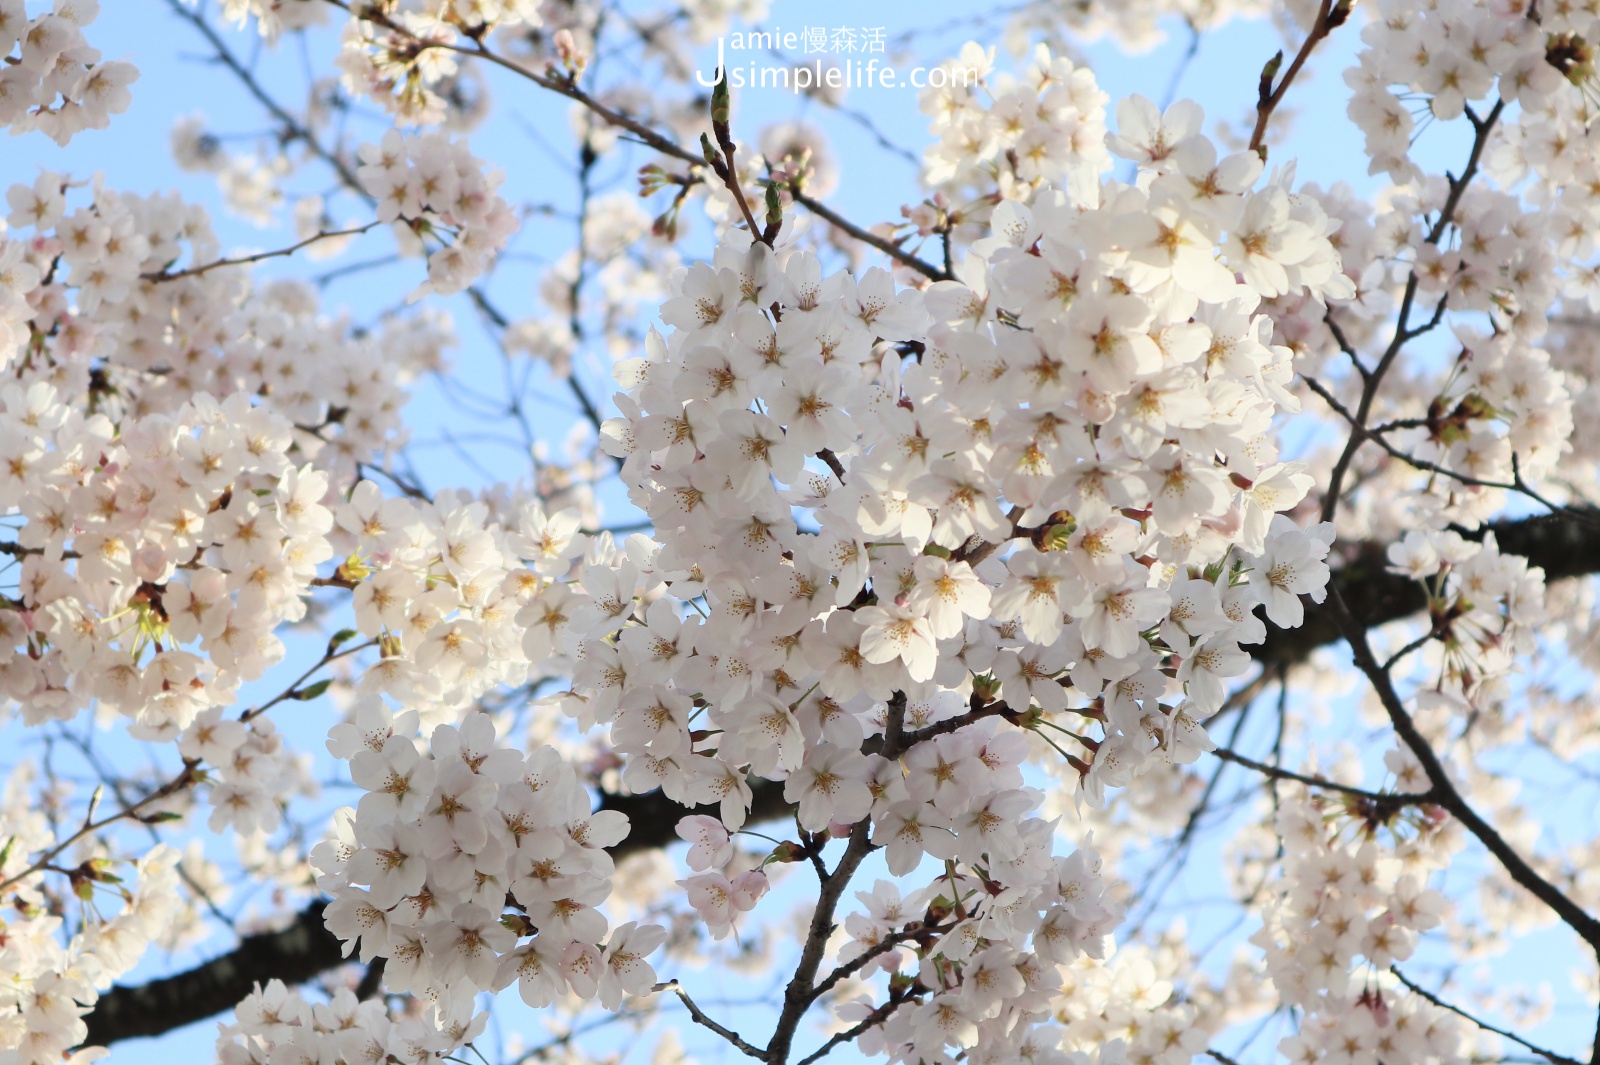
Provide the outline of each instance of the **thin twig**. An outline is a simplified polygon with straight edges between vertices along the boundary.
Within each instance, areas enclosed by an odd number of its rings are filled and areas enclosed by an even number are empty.
[[[1350,421],[1355,426],[1366,427],[1381,383],[1406,343],[1435,327],[1442,318],[1445,301],[1441,301],[1428,325],[1412,330],[1408,324],[1419,286],[1419,276],[1414,267],[1408,276],[1397,317],[1394,336],[1376,366],[1365,376],[1360,402]],[[1453,217],[1465,188],[1476,175],[1481,157],[1491,133],[1505,107],[1505,100],[1499,99],[1485,120],[1474,122],[1475,136],[1467,164],[1460,178],[1451,178],[1450,192],[1437,220],[1425,239],[1427,244],[1437,244]],[[1353,432],[1331,472],[1322,508],[1322,520],[1330,521],[1337,508],[1343,480],[1357,451],[1366,438],[1362,433]]]
[[[849,221],[819,201],[800,190],[791,188],[790,193],[793,200],[853,238],[882,252],[898,262],[935,281],[954,279],[951,274],[900,248],[897,244],[877,236]]]
[[[1351,0],[1321,0],[1316,18],[1308,34],[1287,70],[1274,88],[1270,82],[1282,57],[1281,51],[1268,64],[1262,75],[1255,123],[1248,148],[1265,158],[1264,143],[1268,125],[1273,114],[1285,96],[1290,86],[1318,43],[1347,18],[1350,10]]]
[[[839,966],[813,989],[812,1000],[820,999],[842,981],[860,970],[873,960],[905,942],[923,935],[937,935],[947,931],[955,925],[941,925],[927,926],[917,921],[898,931],[890,934],[848,962]]]
[[[1390,972],[1406,987],[1436,1006],[1456,1014],[1484,1030],[1510,1040],[1539,1055],[1555,1065],[1581,1065],[1577,1060],[1541,1047],[1509,1031],[1490,1024],[1443,1000],[1415,983],[1407,977],[1396,966],[1390,965]]]
[[[287,247],[233,258],[225,258],[201,265],[175,271],[153,271],[140,275],[145,280],[158,283],[205,274],[218,268],[250,264],[277,257],[289,256],[306,247],[324,240],[363,234],[382,223],[375,220],[366,224],[346,230],[319,232]]]
[[[1600,527],[1600,518],[1587,510],[1555,503],[1527,483],[1520,473],[1520,459],[1512,452],[1513,479],[1509,481],[1496,481],[1455,471],[1429,460],[1419,458],[1391,444],[1383,434],[1386,428],[1414,428],[1406,422],[1389,423],[1387,427],[1368,428],[1325,386],[1311,376],[1301,375],[1307,386],[1348,423],[1354,435],[1373,443],[1390,456],[1420,471],[1435,473],[1466,486],[1508,491],[1522,494],[1555,513],[1569,514],[1581,522]]]
[[[799,1061],[796,1065],[811,1065],[824,1057],[839,1046],[852,1041],[872,1028],[881,1024],[886,1020],[904,1003],[911,1000],[911,996],[898,996],[891,994],[891,999],[875,1009],[853,1027],[832,1036],[821,1048]]]
[[[1396,807],[1432,803],[1434,799],[1434,792],[1406,793],[1391,793],[1375,792],[1318,777],[1303,774],[1260,762],[1223,747],[1218,747],[1212,753],[1218,758],[1252,770],[1274,779],[1294,781],[1312,787],[1333,791],[1373,803]]]
[[[676,980],[655,984],[651,992],[673,991],[685,1006],[694,1022],[710,1029],[745,1054],[763,1061],[767,1061],[767,1054],[746,1041],[737,1033],[725,1027],[713,1020],[700,1009]]]
[[[330,647],[322,657],[275,697],[260,705],[244,712],[238,719],[242,722],[247,722],[286,700],[304,698],[300,685],[319,670],[335,660],[379,646],[379,641],[374,639],[342,649]]]
[[[7,889],[29,876],[43,870],[52,864],[57,857],[81,839],[117,821],[137,815],[140,810],[193,784],[197,779],[198,760],[186,760],[179,774],[143,798],[119,811],[96,821],[88,820],[76,832],[45,852],[33,864],[0,882],[0,891]]]

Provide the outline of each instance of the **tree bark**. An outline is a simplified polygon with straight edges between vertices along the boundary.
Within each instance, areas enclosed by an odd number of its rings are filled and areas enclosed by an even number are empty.
[[[276,978],[290,985],[302,983],[346,963],[341,941],[324,927],[323,916],[326,900],[318,899],[296,914],[291,924],[283,930],[246,937],[232,951],[176,975],[135,986],[115,986],[99,998],[92,1012],[84,1018],[89,1030],[84,1045],[103,1046],[129,1038],[155,1036],[232,1009],[257,986]],[[677,841],[677,820],[691,812],[718,816],[719,806],[704,806],[686,810],[655,792],[642,795],[602,795],[599,807],[623,812],[630,818],[630,835],[608,851],[615,860]],[[772,820],[788,812],[781,783],[754,782],[752,820]]]
[[[302,983],[345,962],[340,941],[325,929],[321,918],[325,902],[318,900],[300,912],[284,931],[248,937],[229,953],[174,976],[132,987],[113,986],[85,1019],[89,1029],[86,1045],[106,1045],[123,1039],[161,1034],[231,1009],[258,985],[277,978],[289,984]],[[1501,521],[1488,526],[1503,554],[1518,555],[1544,570],[1547,581],[1600,573],[1600,511]],[[1367,543],[1348,553],[1333,577],[1352,616],[1366,629],[1419,612],[1426,606],[1423,590],[1412,580],[1386,572],[1385,545]],[[717,815],[716,806],[687,809],[654,792],[642,795],[602,795],[599,807],[626,812],[632,825],[629,837],[610,850],[615,858],[673,843],[678,819],[693,812]],[[1307,602],[1303,626],[1289,631],[1269,625],[1266,642],[1248,650],[1266,668],[1301,662],[1317,648],[1342,640],[1337,621],[1328,608]],[[772,820],[789,813],[781,784],[754,781],[751,821]],[[1462,535],[1481,540],[1483,530]]]

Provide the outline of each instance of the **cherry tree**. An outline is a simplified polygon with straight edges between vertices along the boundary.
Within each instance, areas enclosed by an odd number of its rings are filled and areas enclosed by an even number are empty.
[[[1513,0],[1030,3],[975,24],[976,42],[920,57],[915,33],[892,45],[916,73],[922,127],[871,131],[885,149],[920,141],[895,218],[849,218],[829,201],[873,169],[836,155],[821,124],[745,121],[738,69],[703,76],[707,48],[776,17],[761,0],[693,0],[667,7],[576,0],[144,0],[252,102],[247,134],[173,114],[171,155],[238,220],[294,227],[288,244],[230,252],[205,208],[179,195],[119,191],[112,176],[11,167],[0,244],[0,677],[10,742],[0,818],[0,1063],[82,1062],[210,1017],[226,1065],[751,1059],[787,1065],[851,1056],[909,1063],[1594,1062],[1600,1054],[1600,837],[1579,810],[1596,788],[1600,454],[1600,134],[1600,2]],[[84,145],[137,102],[139,71],[96,34],[99,0],[0,0],[0,121],[21,137]],[[1207,116],[1204,101],[1102,92],[1084,42],[1137,51],[1176,29],[1192,43],[1269,15],[1284,48],[1240,68],[1253,109]],[[1347,120],[1366,145],[1340,184],[1300,179],[1292,110],[1319,58],[1341,54]],[[471,138],[492,107],[557,108],[571,137],[548,203],[510,193],[527,160]],[[494,446],[463,437],[451,483],[416,447],[413,396],[502,435]],[[763,60],[833,119],[873,124],[779,38]],[[1535,983],[1510,973],[1519,935],[1548,927]],[[1186,913],[1197,866],[1210,865],[1222,919]],[[350,315],[332,284],[377,290],[381,313]],[[534,289],[503,280],[519,248],[539,257]],[[502,377],[448,367],[471,344]],[[538,405],[555,396],[579,413],[570,433]],[[734,1003],[722,976],[760,992]]]

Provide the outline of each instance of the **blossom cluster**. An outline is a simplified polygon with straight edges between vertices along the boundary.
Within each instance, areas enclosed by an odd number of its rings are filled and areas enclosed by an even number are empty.
[[[385,982],[391,990],[413,992],[437,1004],[442,1028],[470,1023],[475,995],[516,983],[525,1002],[541,1008],[570,991],[615,1011],[625,995],[647,994],[656,979],[645,958],[665,939],[664,929],[629,922],[610,930],[600,906],[609,894],[613,863],[605,850],[627,836],[628,818],[615,810],[591,812],[589,796],[571,767],[549,746],[528,754],[497,744],[495,725],[483,712],[468,713],[460,727],[442,724],[432,729],[426,756],[417,753],[415,711],[395,715],[374,697],[355,707],[352,722],[335,727],[328,742],[334,755],[349,760],[352,778],[366,792],[357,808],[343,810],[341,838],[312,857],[321,872],[318,885],[335,898],[326,911],[327,926],[352,950],[359,944],[361,961],[386,957]]]
[[[4,946],[0,953],[0,1046],[9,1060],[27,1064],[59,1061],[83,1041],[88,1031],[82,1017],[91,1011],[101,992],[136,965],[149,945],[164,938],[185,903],[177,891],[179,852],[159,844],[135,862],[86,862],[72,872],[71,885],[76,896],[97,907],[116,899],[121,909],[92,923],[63,943],[63,918],[52,912],[37,880],[24,877],[31,845],[45,846],[53,839],[43,815],[14,816],[15,785],[29,782],[15,777],[9,785],[6,806],[9,840],[0,856],[0,876],[8,890],[18,893],[11,903],[19,912],[17,918],[6,922]]]
[[[948,848],[931,841],[932,851],[947,850],[970,872],[948,874],[904,898],[892,883],[879,880],[871,891],[857,893],[866,911],[846,919],[850,939],[839,956],[847,964],[866,957],[921,999],[913,1007],[896,1011],[868,1043],[891,1061],[933,1061],[954,1051],[984,1064],[1028,1059],[1039,1052],[1058,1052],[1066,1033],[1056,1017],[1068,965],[1081,957],[1103,958],[1110,946],[1108,933],[1122,917],[1092,849],[1082,847],[1067,857],[1051,857],[1051,824],[1041,819],[1022,816],[1038,796],[1018,796],[1014,791],[987,796],[982,807],[965,815],[968,824],[1009,817],[1019,822],[1012,847],[993,825],[974,844],[961,840],[962,823]],[[897,873],[894,848],[906,849],[907,834],[937,835],[938,815],[919,813],[902,800],[875,823],[889,832],[890,870]],[[868,996],[842,1002],[836,1010],[842,1023],[854,1023],[877,1008]],[[929,925],[930,916],[943,916],[943,923]],[[923,937],[905,936],[908,927]]]
[[[0,128],[9,127],[13,134],[39,129],[63,146],[84,129],[106,129],[110,115],[123,113],[132,101],[128,86],[140,76],[134,64],[119,60],[103,61],[101,52],[88,44],[82,31],[99,14],[100,0],[55,0],[52,9],[29,18],[23,0],[0,0]]]
[[[825,276],[810,253],[729,238],[712,262],[684,271],[661,315],[674,330],[617,372],[632,389],[606,436],[659,540],[582,536],[573,515],[385,499],[366,481],[328,520],[353,537],[338,576],[353,587],[357,629],[384,648],[361,687],[414,705],[460,706],[495,684],[570,672],[572,691],[555,699],[584,725],[608,724],[626,785],[686,804],[720,803],[720,825],[692,818],[689,899],[717,936],[764,893],[760,871],[725,878],[727,833],[743,826],[757,780],[780,782],[804,832],[871,837],[900,877],[930,857],[950,864],[914,904],[956,917],[918,947],[883,953],[882,969],[916,959],[925,1002],[906,1014],[903,1054],[1040,1039],[1063,962],[1102,951],[1116,916],[1089,850],[1053,858],[1051,823],[1029,815],[1043,797],[1021,783],[1030,732],[1052,727],[1079,744],[1083,792],[1096,803],[1156,759],[1190,760],[1209,746],[1202,725],[1246,660],[1237,643],[1262,638],[1256,603],[1278,624],[1298,624],[1301,594],[1321,594],[1329,536],[1274,515],[1303,496],[1309,478],[1271,457],[1274,357],[1236,284],[1190,257],[1157,254],[1238,232],[1237,269],[1337,294],[1341,277],[1320,215],[1288,212],[1281,188],[1212,192],[1239,202],[1193,221],[1175,170],[1139,188],[1108,185],[1102,206],[1080,212],[1051,190],[998,214],[993,238],[959,281],[900,291],[885,271]],[[619,814],[595,813],[571,769],[549,749],[526,757],[498,745],[488,717],[433,724],[423,755],[414,710],[397,719],[374,698],[329,743],[367,794],[321,862],[330,925],[365,959],[390,958],[389,983],[439,1001],[446,1026],[467,1024],[475,992],[515,982],[536,1006],[570,990],[611,1007],[654,982],[645,957],[665,933],[626,924],[607,934],[608,847],[626,831]],[[1167,119],[1140,103],[1119,146],[1158,172],[1176,144],[1193,166],[1217,169],[1184,110]],[[876,921],[857,930],[860,950],[902,933]],[[1232,443],[1215,427],[1222,402],[1242,435]],[[1057,725],[1069,707],[1100,739]],[[1153,213],[1175,242],[1138,224]],[[1203,298],[1219,312],[1191,323]]]
[[[762,868],[748,869],[729,878],[723,870],[736,854],[727,829],[718,818],[705,815],[689,815],[680,820],[675,832],[691,845],[686,858],[687,863],[697,874],[677,883],[685,889],[687,900],[713,939],[722,940],[732,933],[738,915],[752,910],[769,888],[768,877]]]
[[[1091,71],[1039,45],[1019,77],[993,72],[994,51],[970,42],[946,67],[945,87],[924,89],[919,98],[920,110],[930,118],[930,130],[939,140],[924,150],[924,179],[940,191],[944,203],[962,204],[976,191],[992,187],[1009,200],[1013,185],[1028,186],[1042,180],[1084,197],[1097,185],[1110,160],[1106,145],[1105,105],[1109,98],[1099,89]]]
[[[1453,530],[1414,530],[1388,548],[1390,570],[1421,582],[1428,593],[1429,646],[1437,645],[1438,666],[1430,693],[1463,712],[1496,704],[1508,695],[1517,660],[1532,650],[1538,628],[1546,621],[1544,573],[1519,556],[1502,554],[1492,531],[1479,542],[1469,541]]]
[[[617,370],[623,416],[606,427],[635,503],[651,517],[660,550],[587,570],[577,589],[558,580],[534,600],[559,625],[526,648],[531,660],[564,651],[574,663],[570,712],[610,724],[627,784],[687,803],[719,803],[728,829],[743,825],[753,777],[780,781],[804,831],[867,825],[895,875],[910,875],[926,857],[952,864],[931,892],[969,915],[919,952],[929,1001],[890,1024],[913,1057],[1022,1037],[1040,1006],[1021,992],[1052,986],[1051,965],[1095,949],[1110,917],[1086,851],[1051,859],[1049,823],[1025,817],[1041,800],[1019,777],[1030,731],[1077,744],[1082,793],[1096,803],[1159,760],[1191,761],[1210,745],[1202,726],[1248,661],[1238,644],[1264,638],[1257,604],[1280,626],[1301,622],[1300,594],[1321,595],[1331,534],[1283,518],[1311,484],[1298,465],[1276,462],[1270,421],[1296,402],[1283,388],[1288,360],[1254,310],[1261,294],[1351,295],[1316,200],[1291,200],[1280,179],[1252,192],[1261,164],[1252,156],[1218,160],[1191,104],[1161,112],[1136,99],[1110,145],[1148,171],[1138,186],[1079,184],[1080,203],[1044,184],[1027,205],[1006,201],[957,280],[899,290],[885,271],[825,276],[809,252],[729,236],[711,263],[688,268],[661,312],[671,331]]]
[[[477,1036],[487,1024],[489,1014],[481,1013],[463,1025],[437,1025],[431,1015],[394,1018],[381,1000],[360,1001],[349,988],[340,988],[326,1001],[310,1002],[301,993],[274,979],[251,993],[236,1009],[232,1023],[220,1026],[216,1046],[217,1065],[262,1065],[269,1062],[400,1062],[406,1065],[435,1065],[451,1058],[452,1052]]]
[[[1431,873],[1444,866],[1461,839],[1436,809],[1384,809],[1372,800],[1318,800],[1301,793],[1283,798],[1276,824],[1287,849],[1263,927],[1251,940],[1265,950],[1267,970],[1284,1002],[1307,1011],[1297,1033],[1281,1041],[1279,1052],[1297,1065],[1371,1054],[1380,1059],[1450,1064],[1464,1062],[1460,1022],[1451,1014],[1399,988],[1388,967],[1411,956],[1419,934],[1439,925],[1447,906],[1442,894],[1425,886]],[[1419,776],[1413,761],[1393,751],[1386,760],[1402,780]],[[1374,837],[1395,832],[1391,846]]]
[[[706,597],[706,621],[681,620],[654,606],[646,623],[655,650],[642,662],[627,654],[629,629],[601,650],[586,631],[576,681],[584,686],[594,656],[615,657],[630,686],[670,680],[701,698],[719,729],[718,760],[789,774],[802,754],[779,713],[785,688],[801,697],[791,713],[843,728],[900,689],[928,722],[956,715],[980,675],[1014,710],[1067,711],[1073,684],[1088,702],[1103,695],[1108,747],[1093,757],[1092,787],[1125,782],[1148,751],[1140,738],[1159,735],[1168,754],[1196,741],[1193,724],[1221,706],[1222,679],[1243,670],[1237,643],[1262,638],[1250,607],[1264,600],[1275,623],[1298,624],[1300,593],[1317,593],[1326,578],[1327,532],[1309,536],[1275,513],[1297,503],[1311,482],[1294,464],[1273,463],[1269,424],[1275,407],[1295,402],[1280,386],[1284,356],[1264,344],[1252,300],[1201,247],[1214,221],[1185,202],[1112,187],[1098,212],[1081,212],[1045,192],[1034,209],[1003,204],[986,262],[969,262],[969,283],[937,282],[925,294],[894,290],[887,273],[822,278],[808,253],[724,247],[715,265],[692,267],[662,317],[677,330],[645,359],[618,369],[634,387],[611,431],[638,504],[650,514],[665,545],[654,567],[689,578],[679,596]],[[1280,187],[1271,187],[1236,204],[1240,268],[1300,286],[1344,281],[1325,242],[1315,251],[1316,216],[1290,218]],[[678,756],[692,703],[683,703],[648,749],[656,782],[670,790],[698,776]],[[627,714],[620,684],[586,697],[585,714]],[[1189,696],[1176,710],[1156,709],[1167,690],[1166,666]],[[687,628],[695,646],[715,648],[715,673],[684,651]],[[615,630],[629,596],[607,589]],[[636,568],[622,568],[623,593],[639,591]],[[913,359],[872,347],[883,340],[917,352]],[[1168,135],[1154,114],[1146,152]],[[1195,186],[1178,173],[1152,190]],[[796,524],[789,507],[804,508],[814,532]],[[1016,537],[1025,538],[1002,558],[991,552]]]
[[[473,47],[462,40],[480,42],[492,32],[536,29],[543,25],[538,0],[492,0],[465,5],[449,0],[427,0],[387,14],[377,9],[352,18],[344,26],[342,48],[337,61],[342,72],[344,85],[354,94],[375,101],[404,126],[435,125],[446,119],[447,99],[460,71],[457,51],[471,52]]]
[[[204,213],[172,196],[138,197],[96,186],[88,203],[73,207],[72,182],[55,173],[7,192],[8,223],[19,236],[0,243],[8,380],[1,392],[4,508],[24,519],[4,549],[15,562],[0,611],[0,683],[24,724],[75,721],[90,706],[126,720],[130,736],[173,747],[184,764],[150,800],[171,796],[138,815],[163,820],[182,814],[182,791],[203,781],[209,791],[211,827],[254,840],[277,827],[285,802],[312,787],[301,759],[264,715],[228,712],[242,684],[259,677],[284,654],[276,629],[301,618],[337,539],[329,495],[398,442],[403,380],[417,365],[434,361],[445,334],[428,317],[357,339],[345,323],[324,319],[303,285],[253,286],[240,269],[210,268],[219,251]],[[157,848],[136,867],[137,881],[116,871],[122,855],[58,820],[8,815],[3,869],[8,897],[5,1047],[48,1061],[83,1040],[81,1017],[111,980],[131,968],[146,943],[185,927],[187,903],[175,887],[177,853]],[[70,935],[52,886],[64,878],[91,916]],[[120,916],[102,917],[99,900],[122,876],[131,888]],[[208,269],[186,272],[173,265],[186,256]]]
[[[1355,91],[1348,106],[1349,117],[1365,135],[1371,173],[1386,172],[1402,183],[1422,176],[1410,153],[1416,121],[1402,96],[1409,93],[1425,95],[1430,116],[1445,122],[1460,117],[1469,103],[1486,98],[1497,85],[1501,96],[1531,110],[1540,109],[1565,82],[1562,69],[1546,60],[1550,34],[1567,29],[1561,21],[1582,16],[1552,13],[1551,21],[1528,19],[1526,5],[1474,0],[1441,0],[1421,5],[1398,0],[1382,0],[1376,15],[1361,31],[1363,44],[1357,64],[1345,72],[1345,81]]]
[[[257,853],[316,783],[269,711],[328,692],[336,659],[355,698],[326,743],[362,794],[310,856],[327,926],[409,1006],[338,992],[318,1004],[274,981],[248,997],[217,1041],[225,1063],[445,1061],[486,1029],[477,995],[515,987],[530,1007],[623,1007],[657,988],[657,968],[776,927],[774,867],[813,867],[833,900],[872,851],[888,873],[835,920],[820,901],[792,998],[816,992],[867,1052],[898,1062],[1184,1063],[1257,1000],[1177,986],[1188,957],[1112,953],[1126,898],[1116,866],[1140,831],[1189,834],[1211,792],[1187,767],[1213,748],[1214,715],[1246,706],[1250,647],[1299,624],[1330,583],[1335,523],[1306,520],[1314,485],[1345,534],[1392,540],[1385,562],[1425,588],[1428,626],[1375,676],[1416,654],[1428,681],[1383,703],[1397,722],[1414,706],[1423,736],[1501,716],[1547,614],[1542,574],[1479,528],[1536,481],[1577,502],[1600,454],[1574,410],[1600,409],[1590,346],[1557,312],[1600,308],[1593,136],[1581,87],[1597,25],[1574,4],[1533,19],[1524,3],[1376,3],[1350,83],[1373,170],[1399,182],[1373,205],[1208,138],[1198,104],[1129,98],[1113,109],[1089,70],[1041,44],[1012,78],[971,44],[920,102],[931,123],[924,200],[870,234],[900,267],[842,270],[785,203],[825,195],[839,167],[809,124],[771,128],[722,182],[652,164],[641,184],[676,197],[656,223],[629,198],[585,195],[578,249],[552,257],[537,289],[552,318],[495,318],[502,351],[544,361],[594,411],[573,368],[590,331],[611,343],[619,414],[594,428],[648,534],[597,533],[585,471],[535,466],[532,486],[430,493],[394,472],[408,378],[439,367],[451,331],[439,315],[396,315],[369,331],[324,313],[310,285],[260,282],[225,258],[203,212],[172,196],[130,196],[49,172],[9,189],[0,256],[0,511],[20,516],[0,603],[0,690],[29,727],[79,723],[92,709],[182,762],[155,800],[203,788],[210,829]],[[1453,778],[1492,816],[1510,803],[1466,763],[1433,780],[1407,751],[1393,750],[1394,794],[1332,783],[1261,806],[1260,960],[1240,971],[1300,1013],[1281,1051],[1292,1060],[1465,1061],[1461,1026],[1387,975],[1445,912],[1429,882],[1460,844],[1458,825],[1432,802]],[[485,279],[519,222],[501,183],[458,135],[482,110],[473,63],[487,57],[574,94],[603,19],[582,4],[430,0],[358,6],[343,32],[344,87],[418,130],[325,156],[373,219],[331,234],[320,194],[297,201],[297,239],[324,251],[378,224],[429,265],[415,297],[456,295]],[[179,925],[176,852],[158,847],[121,893],[106,839],[43,817],[8,795],[0,874],[14,913],[0,944],[0,1055],[54,1061],[85,1037],[81,1016],[147,944]],[[0,121],[65,138],[127,105],[131,65],[104,62],[80,37],[94,0],[63,0],[36,18],[1,0]],[[671,809],[688,867],[624,889],[613,861],[631,827],[617,806],[653,792]],[[1065,25],[1145,40],[1160,9],[1205,26],[1261,5],[1178,1],[1025,12],[1016,34]],[[173,134],[185,162],[218,174],[234,209],[270,220],[294,165],[230,162],[196,119]],[[277,698],[240,711],[240,691],[285,658],[285,628],[347,611],[321,660]],[[1461,175],[1425,176],[1414,154],[1413,97],[1477,134]],[[760,0],[704,0],[643,35],[668,63]],[[311,0],[225,0],[224,13],[271,38],[326,16]],[[704,116],[622,86],[604,102],[687,141]],[[1313,427],[1301,462],[1280,456],[1279,426],[1307,403],[1351,445],[1336,466]],[[714,253],[681,269],[670,239],[692,195],[721,230]],[[735,839],[782,800],[798,838],[742,854]],[[618,128],[580,111],[583,168],[618,144]],[[746,231],[739,190],[771,186],[766,233]],[[537,723],[486,713],[499,690],[529,691]],[[908,231],[947,248],[942,268],[883,237]],[[1451,314],[1448,350],[1396,357]],[[87,906],[78,930],[61,920],[63,879]],[[279,882],[307,890],[314,874],[287,858]],[[662,332],[634,324],[659,295]],[[101,921],[94,899],[109,892],[123,909]]]
[[[429,291],[445,296],[461,291],[483,274],[519,224],[515,213],[496,191],[504,175],[488,169],[468,151],[466,144],[437,131],[408,136],[391,128],[378,145],[363,145],[359,152],[362,164],[356,175],[363,188],[376,202],[376,219],[384,223],[401,223],[420,238],[437,237],[444,244],[428,256],[428,281],[412,294],[414,299]]]

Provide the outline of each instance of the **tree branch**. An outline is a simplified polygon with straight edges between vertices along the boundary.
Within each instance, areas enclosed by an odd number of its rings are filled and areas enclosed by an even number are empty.
[[[1391,966],[1390,971],[1404,986],[1436,1006],[1458,1015],[1481,1029],[1516,1043],[1557,1065],[1580,1065],[1576,1060],[1538,1046],[1506,1030],[1490,1024],[1443,1000],[1410,980],[1395,966]]]
[[[1322,778],[1302,774],[1257,761],[1223,747],[1218,747],[1212,753],[1221,760],[1234,763],[1274,779],[1294,781],[1312,787],[1336,792],[1377,806],[1398,808],[1409,805],[1428,804],[1434,801],[1433,791],[1418,793],[1388,793],[1374,792]]]
[[[1287,93],[1288,89],[1316,46],[1348,18],[1353,0],[1322,0],[1312,27],[1283,77],[1274,88],[1271,82],[1283,57],[1281,51],[1268,63],[1261,76],[1256,120],[1248,147],[1265,158],[1265,136],[1272,115]]]
[[[323,927],[324,901],[319,900],[300,913],[285,930],[246,937],[232,952],[181,974],[134,987],[115,987],[102,996],[84,1019],[89,1029],[84,1045],[103,1046],[122,1039],[159,1035],[181,1026],[232,1009],[260,983],[277,978],[290,985],[302,983],[345,962],[341,942]]]
[[[297,913],[285,930],[248,937],[227,953],[174,976],[135,986],[116,986],[103,994],[85,1019],[89,1029],[85,1044],[103,1046],[129,1038],[159,1035],[232,1009],[258,984],[277,978],[290,985],[303,983],[347,962],[340,939],[327,930],[322,919],[326,901],[319,899]],[[716,815],[720,807],[682,808],[655,792],[647,795],[602,795],[599,807],[628,813],[631,825],[630,835],[607,851],[615,859],[675,843],[677,819],[691,811]],[[763,782],[754,792],[753,818],[770,819],[787,810],[782,783]]]
[[[167,270],[148,272],[140,276],[145,280],[157,283],[201,275],[219,268],[257,263],[272,258],[289,256],[306,247],[321,241],[363,234],[382,223],[374,221],[352,228],[334,231],[320,231],[291,245],[278,249],[230,258],[225,258],[199,265],[173,271]]]
[[[699,1008],[677,982],[677,980],[656,984],[652,990],[657,992],[667,990],[674,992],[687,1009],[693,1021],[713,1031],[746,1055],[762,1060],[766,1059],[765,1053],[745,1040],[735,1032],[714,1021]]]
[[[766,1061],[771,1065],[786,1065],[799,1023],[816,998],[816,976],[834,928],[834,914],[838,903],[860,864],[876,846],[870,841],[870,818],[864,818],[853,827],[845,852],[832,872],[822,884],[796,971],[785,990],[783,1006],[766,1051]],[[906,702],[902,695],[890,701],[881,755],[893,763],[903,751],[903,724]]]
[[[837,1047],[852,1041],[872,1028],[883,1023],[904,1003],[911,1000],[911,996],[891,994],[890,999],[852,1027],[833,1036],[816,1051],[801,1060],[797,1065],[810,1065],[824,1057]]]
[[[320,903],[298,915],[294,928],[305,928],[322,946],[301,963],[293,952],[246,951],[244,945],[202,966],[158,983],[172,986],[151,1000],[144,993],[156,984],[114,988],[102,997],[89,1018],[91,1044],[100,1045],[135,1036],[160,1034],[229,1009],[256,983],[276,978],[291,983],[304,981],[343,962],[338,940],[321,928]],[[1587,522],[1565,513],[1495,523],[1467,536],[1474,539],[1492,531],[1503,554],[1519,555],[1544,570],[1548,581],[1600,573],[1600,542]],[[1425,593],[1415,581],[1387,572],[1382,546],[1375,544],[1359,545],[1329,584],[1361,630],[1410,616],[1426,609]],[[627,813],[632,827],[629,836],[610,851],[616,857],[674,843],[676,821],[690,812],[718,816],[719,807],[685,808],[654,792],[641,795],[602,795],[598,807]],[[1307,604],[1303,626],[1288,631],[1269,625],[1265,643],[1249,648],[1257,662],[1269,668],[1301,662],[1317,649],[1343,638],[1331,606]],[[752,780],[751,823],[789,815],[781,783]],[[241,993],[229,1001],[216,1001],[201,994],[221,969],[241,973]],[[924,736],[921,729],[905,737],[912,742]],[[146,1010],[137,1004],[159,1003]]]
[[[1348,612],[1338,588],[1331,589],[1328,601],[1351,648],[1356,668],[1368,679],[1388,715],[1397,736],[1417,758],[1431,785],[1432,801],[1452,814],[1498,861],[1512,879],[1550,909],[1590,947],[1600,953],[1600,922],[1533,868],[1490,823],[1486,821],[1463,799],[1441,761],[1408,712],[1391,680],[1372,653],[1364,630]]]
[[[851,222],[824,204],[796,188],[790,188],[792,199],[849,236],[878,250],[898,262],[935,281],[953,279],[949,273],[905,251],[897,245],[879,237]]]

